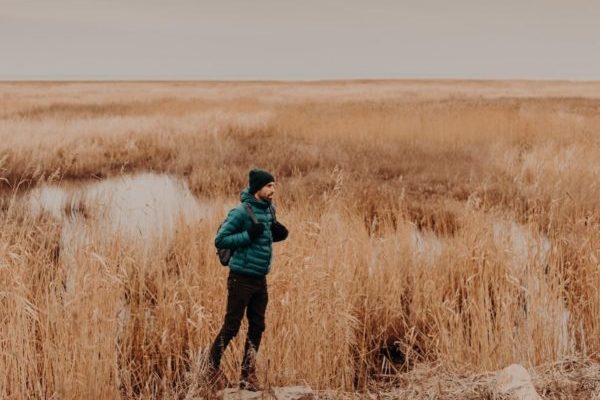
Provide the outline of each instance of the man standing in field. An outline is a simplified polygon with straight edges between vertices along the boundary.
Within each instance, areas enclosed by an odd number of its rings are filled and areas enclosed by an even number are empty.
[[[241,204],[229,211],[228,216],[217,232],[215,239],[215,247],[235,250],[228,264],[230,270],[227,282],[228,293],[226,313],[222,327],[210,348],[210,367],[211,379],[219,389],[225,387],[225,378],[219,368],[222,355],[230,341],[237,335],[245,312],[249,323],[241,369],[240,388],[255,391],[261,390],[256,373],[255,357],[260,345],[262,334],[265,329],[265,315],[268,299],[266,275],[270,272],[272,256],[272,242],[284,240],[287,236],[287,230],[283,225],[276,222],[272,201],[275,191],[274,177],[266,171],[254,169],[249,172],[249,186],[240,193]]]

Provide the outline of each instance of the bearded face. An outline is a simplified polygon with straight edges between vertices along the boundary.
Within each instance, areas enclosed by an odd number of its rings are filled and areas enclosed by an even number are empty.
[[[270,183],[264,186],[257,192],[256,193],[256,197],[264,201],[268,201],[268,202],[272,201],[273,198],[275,193],[275,184],[274,182],[270,182]]]

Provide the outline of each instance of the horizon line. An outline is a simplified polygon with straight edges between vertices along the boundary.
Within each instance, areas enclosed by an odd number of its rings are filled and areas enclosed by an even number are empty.
[[[100,83],[123,82],[152,83],[184,82],[209,83],[325,83],[329,82],[333,83],[338,82],[391,82],[414,81],[469,82],[552,82],[593,83],[600,82],[600,78],[543,78],[503,77],[495,78],[487,77],[483,78],[479,77],[470,78],[462,77],[403,77],[399,78],[381,77],[372,78],[368,77],[330,78],[290,78],[286,79],[270,78],[165,78],[48,78],[0,78],[0,83],[49,83],[53,82],[76,83]]]

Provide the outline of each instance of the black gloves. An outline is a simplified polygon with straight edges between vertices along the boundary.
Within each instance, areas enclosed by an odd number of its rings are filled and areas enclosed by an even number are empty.
[[[264,232],[264,228],[265,228],[264,224],[260,223],[253,223],[250,228],[247,229],[248,234],[250,238],[252,241],[254,240]]]
[[[273,242],[277,242],[282,241],[286,239],[288,235],[288,231],[286,227],[282,224],[276,221],[271,224],[271,229],[273,240]],[[253,223],[247,230],[249,236],[252,242],[263,233],[265,228],[265,225],[261,223]]]
[[[276,221],[272,223],[271,228],[272,235],[273,239],[273,242],[277,242],[282,241],[286,239],[288,235],[288,229],[282,224]]]

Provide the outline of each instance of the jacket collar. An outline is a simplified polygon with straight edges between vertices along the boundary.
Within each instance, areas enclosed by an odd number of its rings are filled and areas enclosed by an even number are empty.
[[[259,208],[266,209],[271,205],[271,202],[257,199],[254,195],[249,192],[250,189],[251,188],[247,187],[241,191],[240,196],[240,201],[243,203],[250,203],[250,204]]]

